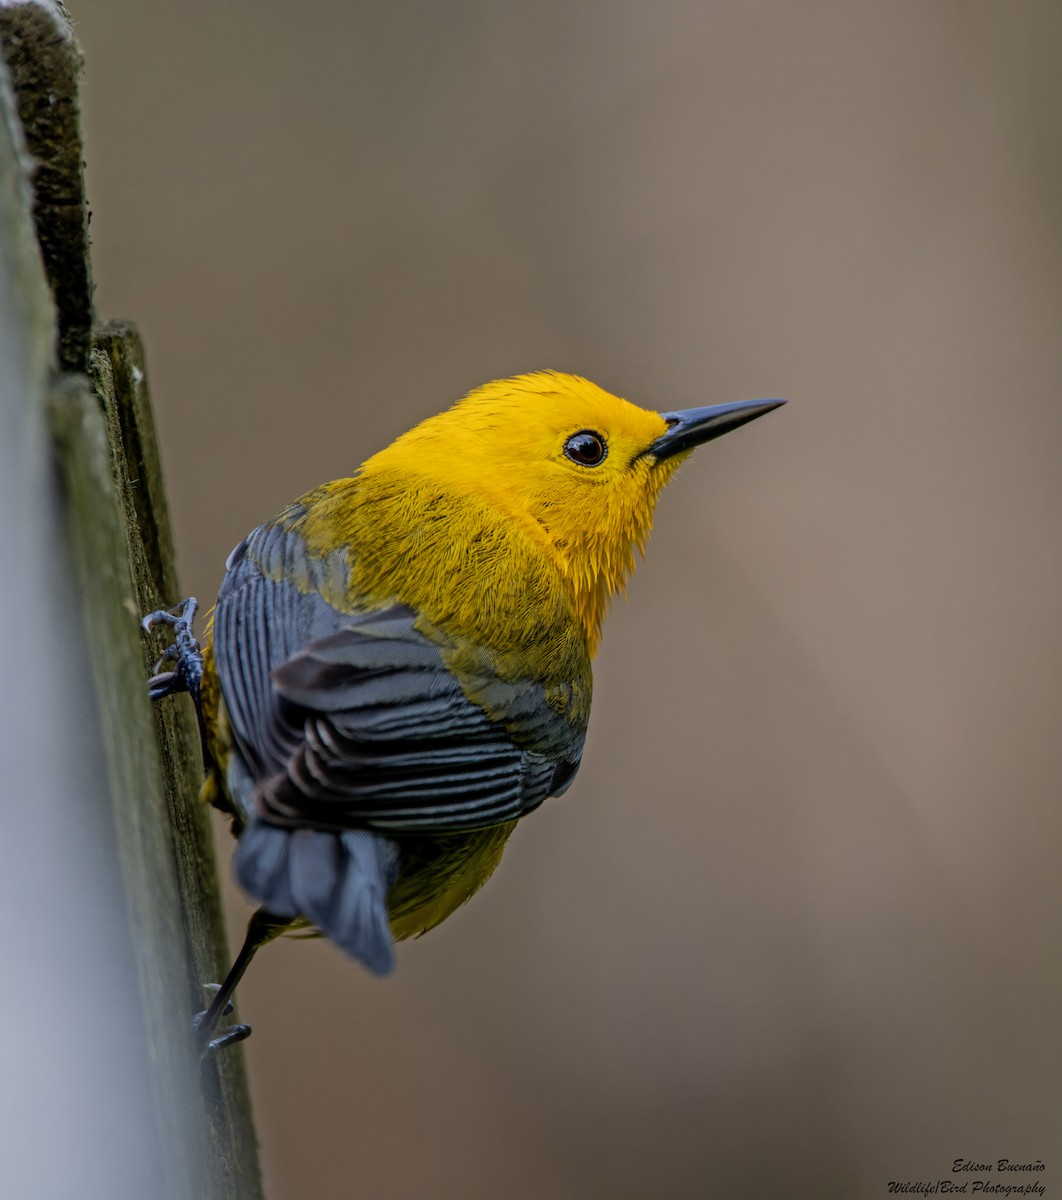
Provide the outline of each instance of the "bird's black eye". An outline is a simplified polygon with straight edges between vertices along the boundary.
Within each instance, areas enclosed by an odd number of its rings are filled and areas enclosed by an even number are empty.
[[[603,462],[607,454],[607,445],[602,435],[590,430],[582,430],[570,436],[564,444],[564,453],[571,461],[584,466],[596,466]]]

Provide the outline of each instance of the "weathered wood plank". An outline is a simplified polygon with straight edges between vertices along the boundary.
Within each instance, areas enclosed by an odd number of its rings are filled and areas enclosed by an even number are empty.
[[[83,372],[87,371],[93,316],[93,290],[88,243],[88,212],[84,187],[82,142],[80,132],[78,81],[82,60],[64,7],[52,0],[0,0],[0,36],[12,81],[19,118],[28,151],[33,159],[33,212],[42,259],[56,308],[59,334],[57,350],[58,365],[64,370]]]
[[[0,991],[0,1070],[5,1082],[0,1107],[0,1194],[30,1198],[78,1195],[93,1200],[121,1195],[176,1196],[166,1181],[168,1157],[159,1134],[136,970],[137,951],[128,917],[104,745],[67,524],[66,495],[58,483],[48,421],[57,330],[31,216],[30,159],[22,137],[7,68],[0,60],[0,511],[0,560],[5,564],[0,596],[5,701],[0,729],[0,770],[4,781],[0,873],[5,926],[5,986]]]
[[[51,1062],[34,1042],[21,1070],[33,1095],[37,1071],[52,1095],[82,1106],[71,1118],[94,1133],[75,1155],[67,1178],[58,1162],[29,1167],[55,1126],[31,1106],[4,1121],[5,1133],[26,1131],[26,1160],[5,1153],[0,1175],[4,1195],[130,1195],[258,1200],[261,1187],[241,1051],[199,1068],[191,1033],[191,1014],[202,1004],[201,981],[223,975],[227,960],[210,823],[197,798],[201,767],[194,717],[186,697],[151,707],[144,686],[151,652],[139,635],[140,614],[179,599],[170,528],[149,401],[143,349],[132,327],[112,324],[92,333],[91,285],[76,84],[81,59],[61,4],[0,0],[0,72],[0,499],[8,516],[0,525],[0,554],[9,584],[0,590],[0,628],[19,631],[4,667],[18,686],[11,718],[0,723],[0,748],[13,811],[5,813],[5,839],[14,836],[19,856],[0,870],[0,880],[20,886],[5,909],[17,914],[19,900],[32,903],[18,944],[26,985],[50,989],[39,1010],[56,1016],[44,1035],[60,1049],[61,1061]],[[85,995],[65,975],[66,962],[80,963]],[[91,1106],[122,1121],[115,1138]],[[18,1031],[5,1008],[6,1028]]]
[[[118,852],[129,934],[134,950],[135,985],[139,997],[140,1029],[132,1028],[129,1036],[142,1039],[150,1067],[149,1100],[155,1121],[166,1195],[179,1196],[208,1192],[210,1147],[196,1101],[198,1068],[188,1031],[189,1014],[186,958],[172,837],[162,785],[161,765],[150,711],[143,702],[141,652],[135,636],[136,619],[121,511],[115,497],[111,453],[98,402],[83,377],[65,376],[52,389],[52,424],[83,635],[95,687],[95,715],[102,738],[114,839]]]
[[[128,323],[112,323],[97,330],[92,360],[93,380],[107,419],[115,482],[122,505],[128,557],[132,570],[134,606],[138,615],[171,605],[181,598],[173,556],[173,543],[148,392],[147,368],[139,335]],[[153,714],[162,761],[161,770],[181,917],[184,949],[188,959],[188,1014],[204,1004],[199,982],[224,978],[229,959],[217,879],[217,865],[208,810],[198,800],[202,766],[194,710],[187,696],[156,703]],[[216,1194],[243,1198],[260,1196],[261,1186],[241,1047],[203,1068],[204,1099],[212,1135]],[[144,686],[148,665],[166,639],[155,634],[141,661],[140,687]]]

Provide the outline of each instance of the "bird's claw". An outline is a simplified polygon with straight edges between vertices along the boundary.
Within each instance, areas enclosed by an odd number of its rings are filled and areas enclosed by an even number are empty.
[[[241,1023],[232,1026],[224,1030],[216,1037],[207,1042],[200,1051],[200,1056],[203,1060],[213,1058],[223,1049],[244,1040],[250,1036],[252,1028],[249,1024]]]
[[[161,654],[152,668],[153,673],[148,682],[149,697],[154,701],[168,695],[187,691],[196,699],[199,693],[203,670],[203,659],[200,645],[192,631],[193,620],[198,607],[197,599],[190,597],[169,610],[157,610],[146,615],[140,622],[143,632],[150,633],[158,624],[172,627],[175,639]],[[166,663],[174,663],[174,669],[167,671],[161,670]]]
[[[196,1014],[193,1019],[193,1029],[198,1036],[200,1060],[213,1058],[220,1050],[244,1040],[251,1035],[252,1028],[249,1024],[239,1023],[222,1030],[212,1037],[218,1017],[230,1014],[235,1010],[230,999],[218,1012],[214,1004]],[[216,998],[223,985],[215,983],[203,984],[203,990]]]
[[[144,633],[150,633],[155,626],[161,624],[167,625],[179,630],[184,627],[190,635],[191,631],[191,625],[198,607],[198,602],[194,597],[190,597],[169,609],[162,609],[156,610],[144,616],[140,623]]]

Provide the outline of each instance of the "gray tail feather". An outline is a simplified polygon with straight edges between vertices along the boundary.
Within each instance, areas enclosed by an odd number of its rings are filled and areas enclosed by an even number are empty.
[[[376,974],[386,974],[395,966],[392,939],[387,913],[386,895],[397,873],[398,849],[394,842],[365,830],[334,831],[284,828],[262,820],[253,820],[240,837],[235,858],[236,874],[241,885],[270,912],[283,917],[303,916],[346,951]]]

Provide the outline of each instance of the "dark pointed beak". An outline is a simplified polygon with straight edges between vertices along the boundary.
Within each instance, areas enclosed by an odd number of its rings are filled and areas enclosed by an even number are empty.
[[[653,455],[658,462],[686,451],[731,431],[783,405],[787,401],[780,399],[745,401],[683,410],[661,414],[669,426],[666,432],[652,443],[644,453]]]

